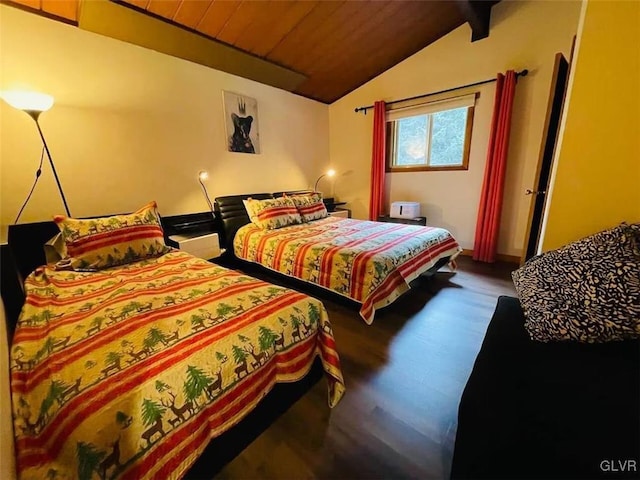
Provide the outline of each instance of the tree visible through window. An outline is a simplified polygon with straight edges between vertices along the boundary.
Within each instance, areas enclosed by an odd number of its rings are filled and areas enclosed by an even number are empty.
[[[435,102],[396,112],[392,111],[388,113],[387,134],[387,171],[457,170],[467,169],[475,95],[469,95],[464,97]]]
[[[396,148],[396,164],[399,166],[409,166],[426,163],[427,143],[428,136],[429,116],[425,115],[409,117],[397,121]]]

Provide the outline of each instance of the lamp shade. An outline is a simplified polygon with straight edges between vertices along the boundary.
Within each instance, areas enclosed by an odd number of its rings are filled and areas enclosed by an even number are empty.
[[[13,107],[20,110],[41,112],[49,110],[53,106],[54,100],[52,96],[45,94],[36,92],[16,91],[4,91],[0,93],[0,97]]]

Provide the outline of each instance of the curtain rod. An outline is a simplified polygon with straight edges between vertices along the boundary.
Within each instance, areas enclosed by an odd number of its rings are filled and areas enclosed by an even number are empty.
[[[445,93],[465,88],[468,88],[488,83],[494,82],[497,80],[494,78],[465,85],[451,88],[439,91],[393,101],[386,103],[386,105],[391,105],[407,101],[414,100]],[[374,108],[374,105],[370,105],[368,106],[358,107],[353,110],[357,113],[362,111],[366,114],[366,110]],[[516,73],[516,77],[522,77],[526,76],[530,72],[526,69]]]

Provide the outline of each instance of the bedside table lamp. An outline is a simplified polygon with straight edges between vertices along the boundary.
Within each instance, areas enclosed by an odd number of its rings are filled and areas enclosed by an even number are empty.
[[[326,176],[332,177],[336,174],[335,170],[331,169],[330,169],[323,174],[316,180],[314,187],[314,191],[317,191],[317,187],[319,182],[322,178]]]
[[[204,183],[209,177],[208,172],[204,171],[200,171],[198,174],[198,179],[204,194],[210,210],[215,220],[215,214],[213,205],[208,194],[208,192]]]
[[[1,98],[11,106],[27,113],[35,122],[50,164],[59,191],[64,205],[67,216],[71,216],[61,184],[47,144],[44,136],[39,124],[38,119],[41,113],[48,110],[53,106],[54,100],[52,96],[40,93],[19,91],[5,91],[0,94]],[[39,171],[36,177],[36,183],[39,176]]]

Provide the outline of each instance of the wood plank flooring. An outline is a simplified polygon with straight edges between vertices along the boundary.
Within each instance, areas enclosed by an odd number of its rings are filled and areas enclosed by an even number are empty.
[[[378,312],[372,326],[364,324],[353,306],[322,297],[332,323],[341,359],[347,391],[341,403],[332,410],[328,408],[326,382],[320,381],[221,471],[215,477],[220,479],[369,478],[448,478],[455,436],[457,411],[460,398],[499,295],[515,295],[509,272],[517,267],[510,264],[483,265],[461,256],[456,273],[450,273],[446,267],[429,280],[423,279],[391,306]]]

